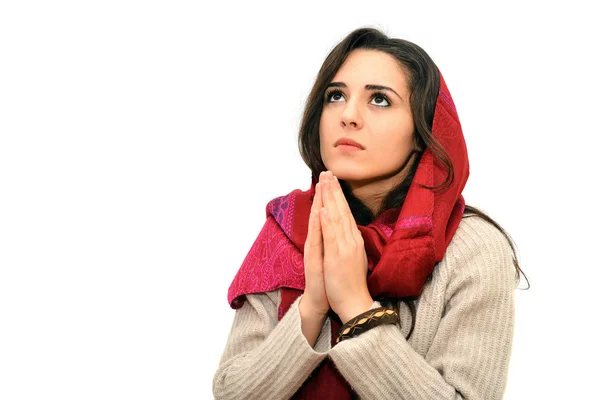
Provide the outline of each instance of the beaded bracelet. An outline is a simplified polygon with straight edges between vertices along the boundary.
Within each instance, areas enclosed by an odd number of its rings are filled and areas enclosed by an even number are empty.
[[[340,329],[336,343],[338,343],[342,340],[357,336],[362,333],[374,327],[384,324],[394,324],[399,321],[399,317],[395,310],[385,307],[381,307],[369,310],[353,318],[345,323]]]

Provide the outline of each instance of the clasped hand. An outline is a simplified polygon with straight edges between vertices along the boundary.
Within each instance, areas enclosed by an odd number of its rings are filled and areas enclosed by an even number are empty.
[[[319,182],[316,186],[309,222],[308,233],[304,248],[304,260],[306,287],[303,295],[317,313],[326,314],[330,307],[339,316],[343,323],[361,313],[368,310],[373,303],[367,284],[367,258],[362,237],[338,181],[329,170],[320,174]]]

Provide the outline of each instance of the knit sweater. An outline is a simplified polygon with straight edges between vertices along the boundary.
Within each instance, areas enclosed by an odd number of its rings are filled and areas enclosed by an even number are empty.
[[[331,347],[331,320],[326,319],[314,346],[310,346],[303,334],[298,304],[302,296],[295,301],[279,322],[277,313],[281,297],[279,289],[264,293],[248,294],[243,306],[236,310],[226,346],[213,379],[214,399],[289,399],[322,361],[328,357],[362,399],[450,399],[485,400],[502,399],[505,388],[511,351],[514,322],[514,292],[516,283],[511,248],[505,236],[494,226],[477,216],[463,218],[442,259],[434,268],[431,280],[427,281],[419,298],[415,301],[416,317],[414,330],[410,338],[406,340],[411,324],[410,309],[400,302],[400,324],[381,325]],[[377,300],[370,309],[382,306]]]

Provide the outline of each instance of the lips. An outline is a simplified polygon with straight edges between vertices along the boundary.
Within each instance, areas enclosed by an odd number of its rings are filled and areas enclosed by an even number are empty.
[[[354,146],[360,149],[364,149],[364,146],[363,146],[359,143],[349,138],[341,138],[335,143],[335,147],[339,146],[340,145],[347,145]]]

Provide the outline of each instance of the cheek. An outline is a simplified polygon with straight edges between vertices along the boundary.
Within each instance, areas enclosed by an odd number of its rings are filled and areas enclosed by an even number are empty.
[[[405,149],[409,152],[411,151],[414,144],[414,122],[410,114],[406,113],[402,119],[397,123],[396,127],[396,131],[399,133],[397,137],[397,141],[401,148]]]
[[[382,134],[377,139],[377,141],[372,143],[376,149],[372,154],[381,162],[387,163],[391,162],[395,164],[398,163],[402,163],[412,151],[414,146],[413,131],[412,125],[404,124],[400,124],[400,126],[396,123],[386,127],[382,130]]]
[[[319,128],[320,136],[322,141],[327,140],[328,136],[328,132],[332,131],[331,130],[331,118],[329,117],[328,116],[326,112],[323,112],[320,119]]]
[[[320,120],[319,129],[319,140],[322,157],[325,157],[327,152],[328,148],[332,146],[333,139],[329,133],[333,131],[331,128],[330,123],[327,117],[323,114]]]

